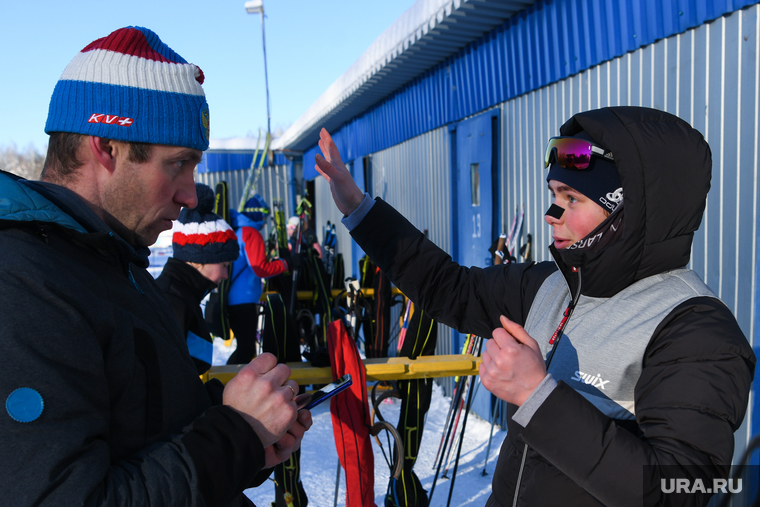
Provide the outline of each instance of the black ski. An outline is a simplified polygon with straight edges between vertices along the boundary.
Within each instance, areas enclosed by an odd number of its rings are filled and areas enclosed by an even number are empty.
[[[209,330],[212,335],[221,337],[226,341],[230,339],[230,327],[228,313],[228,298],[230,283],[232,266],[228,266],[228,275],[227,279],[222,280],[216,289],[211,293],[204,316]],[[217,183],[215,190],[215,201],[214,212],[219,215],[230,225],[230,214],[228,184],[225,180]]]

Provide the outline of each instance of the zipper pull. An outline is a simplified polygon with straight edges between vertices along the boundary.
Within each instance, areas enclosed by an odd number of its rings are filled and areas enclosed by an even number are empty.
[[[563,317],[559,325],[553,334],[549,341],[549,345],[553,345],[559,335],[562,331],[572,311],[573,305],[574,307],[572,300],[568,305],[563,314]]]

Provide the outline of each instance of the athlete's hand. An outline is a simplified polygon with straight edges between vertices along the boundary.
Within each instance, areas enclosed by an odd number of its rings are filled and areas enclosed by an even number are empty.
[[[294,452],[300,448],[301,442],[304,434],[312,425],[312,419],[310,411],[303,410],[298,413],[298,417],[288,431],[284,434],[282,438],[269,447],[265,448],[265,452],[266,468],[270,468],[288,459]]]
[[[482,356],[482,361],[478,368],[482,384],[492,393],[499,398],[520,407],[540,383],[546,375],[546,370],[544,360],[537,342],[519,325],[501,315],[500,320],[503,327],[495,329],[492,334],[492,339],[487,341],[486,350]]]
[[[223,404],[229,406],[239,412],[250,425],[259,437],[264,448],[271,446],[282,439],[285,434],[290,430],[297,418],[297,410],[294,394],[298,393],[298,384],[292,380],[288,380],[291,371],[285,364],[277,364],[277,358],[269,353],[263,353],[244,366],[236,376],[227,383],[223,392]]]
[[[350,215],[363,201],[364,195],[352,178],[350,173],[341,160],[340,154],[330,134],[323,128],[320,132],[319,146],[323,155],[315,154],[316,170],[326,179],[330,186],[333,198],[339,210],[346,216]]]

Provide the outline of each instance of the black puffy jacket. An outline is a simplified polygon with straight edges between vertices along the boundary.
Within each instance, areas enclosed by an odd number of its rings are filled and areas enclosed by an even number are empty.
[[[622,237],[600,251],[551,249],[556,262],[465,268],[455,263],[387,204],[378,200],[361,223],[350,232],[357,242],[405,294],[437,320],[462,332],[490,337],[502,314],[519,323],[555,330],[569,301],[575,298],[585,307],[571,316],[551,363],[604,364],[604,349],[616,340],[630,339],[641,355],[629,360],[630,368],[614,373],[630,383],[631,401],[622,407],[593,384],[606,384],[594,369],[592,387],[576,380],[581,371],[548,370],[559,382],[524,428],[511,419],[517,408],[509,405],[509,430],[501,450],[488,506],[653,505],[706,505],[710,495],[669,495],[662,491],[660,479],[681,478],[702,479],[709,488],[713,477],[726,477],[733,457],[733,434],[744,418],[755,365],[754,354],[728,308],[703,287],[693,291],[682,282],[695,275],[684,268],[689,261],[692,238],[701,221],[711,174],[711,152],[700,134],[683,121],[667,113],[646,108],[616,107],[577,114],[561,128],[561,135],[572,135],[583,129],[614,155],[624,188]],[[648,336],[629,336],[624,323],[609,337],[573,332],[583,327],[587,307],[598,313],[607,305],[617,311],[610,318],[622,323],[636,320],[636,308],[624,309],[629,294],[648,284],[657,287],[662,278],[684,288],[683,300],[659,314]],[[534,306],[543,308],[554,305],[554,310],[546,315],[530,315]],[[548,336],[534,336],[548,357]],[[636,304],[646,303],[646,291],[637,295]],[[557,267],[565,281],[557,290]]]
[[[49,185],[38,190],[54,190],[47,198],[7,173],[0,173],[0,342],[3,348],[0,358],[0,398],[4,401],[19,387],[36,390],[45,404],[35,420],[20,423],[17,409],[0,409],[0,498],[4,504],[18,506],[145,506],[149,505],[236,506],[252,504],[241,492],[256,483],[265,460],[261,441],[243,417],[227,406],[213,406],[211,391],[200,380],[168,301],[145,268],[148,264],[126,242],[117,236],[71,191]]]

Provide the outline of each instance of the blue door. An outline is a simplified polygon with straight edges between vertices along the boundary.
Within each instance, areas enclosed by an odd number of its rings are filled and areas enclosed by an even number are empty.
[[[456,160],[455,177],[455,202],[453,208],[456,214],[454,255],[457,262],[464,266],[486,267],[493,263],[489,248],[497,236],[499,215],[496,211],[498,197],[494,196],[494,191],[498,186],[498,165],[495,161],[494,135],[497,127],[498,110],[494,110],[461,122],[456,126],[455,141]],[[480,385],[472,405],[472,410],[485,419],[490,420],[491,395]],[[466,336],[452,331],[453,353],[461,352]]]
[[[493,136],[492,121],[496,112],[489,112],[461,122],[456,126],[456,186],[457,234],[455,240],[457,244],[457,260],[461,265],[484,267],[492,263],[488,249],[493,241],[494,221],[493,176]]]

